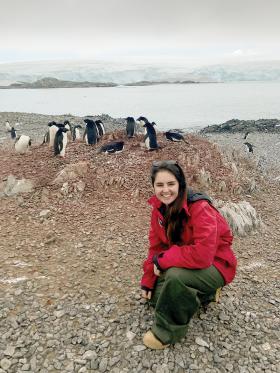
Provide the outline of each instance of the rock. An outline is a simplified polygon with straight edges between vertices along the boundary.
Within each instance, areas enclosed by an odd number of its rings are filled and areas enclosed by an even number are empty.
[[[75,164],[71,164],[67,166],[61,171],[57,174],[56,178],[53,180],[52,184],[63,184],[70,181],[87,175],[89,171],[89,166],[88,162],[79,162]]]
[[[130,331],[127,331],[126,335],[129,341],[131,341],[135,338],[136,334]]]
[[[73,184],[74,189],[74,193],[82,193],[85,189],[86,185],[85,182],[84,182],[81,180],[77,181],[79,182]]]
[[[33,191],[34,189],[33,182],[30,180],[25,179],[17,180],[13,175],[9,175],[5,186],[3,191],[4,195],[9,196],[13,196],[22,193],[29,193]]]
[[[210,186],[212,182],[211,179],[211,175],[209,171],[205,171],[205,170],[203,167],[195,177],[195,181],[199,183],[201,186],[206,188]]]
[[[228,222],[234,234],[238,235],[242,237],[246,236],[247,234],[261,227],[262,223],[260,217],[257,216],[256,210],[252,207],[250,203],[246,201],[238,202],[240,203],[235,203],[229,202],[225,203],[222,201],[214,201],[214,204],[225,218]]]
[[[7,346],[7,347],[5,351],[4,350],[4,355],[12,357],[14,355],[15,351],[15,347],[11,345]]]
[[[0,365],[1,367],[4,371],[8,371],[12,364],[10,360],[6,358],[4,358],[0,361]]]
[[[263,346],[261,346],[264,351],[269,351],[271,348],[270,344],[267,342],[263,344],[261,345]]]
[[[195,339],[195,343],[199,345],[200,346],[209,348],[209,344],[201,338],[200,337],[196,337]]]
[[[83,356],[83,359],[86,360],[95,360],[97,357],[97,353],[95,351],[89,350],[85,352]]]
[[[108,360],[106,357],[103,357],[100,362],[99,365],[99,372],[103,373],[104,372],[107,370]]]
[[[39,218],[43,219],[47,219],[49,218],[51,214],[51,210],[47,209],[43,209],[45,210],[40,211],[39,216]]]
[[[225,182],[226,181],[221,181],[219,184],[219,188],[218,186],[219,191],[222,191],[220,192],[225,191],[227,190],[227,186]]]
[[[146,346],[142,345],[135,345],[134,347],[133,345],[133,350],[137,352],[138,352],[142,351],[146,349]]]

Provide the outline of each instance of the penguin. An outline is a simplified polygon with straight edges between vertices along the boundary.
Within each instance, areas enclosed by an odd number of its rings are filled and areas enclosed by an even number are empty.
[[[54,142],[54,156],[59,155],[64,158],[65,156],[65,152],[68,139],[67,132],[69,132],[69,129],[68,129],[63,126],[63,127],[58,128],[58,129],[55,135]]]
[[[247,142],[245,142],[244,145],[246,146],[247,152],[252,153],[253,153],[253,147],[255,147],[255,146]]]
[[[103,145],[98,151],[98,153],[105,152],[103,153],[109,154],[118,153],[122,151],[123,151],[124,147],[124,142],[122,141],[115,141],[117,142],[113,142]]]
[[[105,134],[105,130],[103,122],[100,120],[96,120],[95,123],[97,128],[98,134],[98,141],[99,141],[101,137]]]
[[[157,143],[156,130],[155,132],[154,125],[150,123],[147,121],[148,122],[144,124],[145,133],[144,140],[146,146],[148,150],[152,151],[160,148]]]
[[[44,135],[42,144],[40,145],[46,144],[44,143],[49,143],[50,139],[50,135],[48,130]]]
[[[55,135],[58,129],[57,123],[54,121],[52,121],[48,123],[49,129],[49,147],[53,147],[54,145],[54,141]]]
[[[64,124],[65,128],[68,129],[67,134],[68,140],[71,140],[72,138],[72,134],[71,136],[72,132],[72,126],[68,120],[65,120],[63,124]]]
[[[183,135],[177,132],[174,132],[170,130],[164,133],[164,134],[167,140],[175,142],[184,141],[186,143],[188,142],[185,140]]]
[[[133,117],[127,117],[126,120],[127,121],[126,128],[126,133],[128,138],[130,138],[135,137],[136,131],[136,123]]]
[[[78,140],[82,139],[81,138],[80,129],[82,129],[82,126],[80,125],[74,125],[72,133],[72,139],[73,141]]]
[[[14,147],[15,145],[15,151],[20,154],[25,154],[28,149],[30,145],[31,147],[31,140],[29,136],[25,135],[20,135],[16,141]]]
[[[86,144],[90,145],[94,145],[97,143],[98,135],[97,129],[96,125],[94,121],[90,119],[85,119],[84,122],[86,123],[86,127],[84,135],[84,138],[86,142]]]
[[[8,120],[7,120],[5,124],[6,130],[7,132],[11,132],[12,127],[11,126]]]
[[[246,132],[243,139],[246,139],[248,135],[250,132],[248,132],[250,131]]]
[[[11,137],[13,140],[16,139],[17,135],[16,136],[16,131],[14,127],[11,127],[11,132],[10,130],[11,136]]]

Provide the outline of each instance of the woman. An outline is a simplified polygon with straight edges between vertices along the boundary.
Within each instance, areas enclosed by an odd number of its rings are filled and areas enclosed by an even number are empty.
[[[235,275],[237,262],[231,247],[232,241],[232,234],[226,221],[212,205],[208,197],[200,193],[194,193],[187,189],[184,173],[176,161],[162,161],[153,163],[151,177],[155,195],[149,199],[149,204],[153,206],[149,236],[150,246],[148,256],[143,265],[144,273],[141,281],[142,297],[150,301],[155,308],[155,318],[152,328],[144,336],[143,341],[146,346],[153,349],[162,349],[177,342],[186,334],[189,321],[203,302],[213,299],[217,289],[232,281]]]

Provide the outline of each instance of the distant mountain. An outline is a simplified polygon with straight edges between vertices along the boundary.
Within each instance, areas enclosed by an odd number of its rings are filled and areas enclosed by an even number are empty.
[[[118,85],[114,83],[100,83],[84,81],[85,82],[77,82],[60,80],[55,78],[47,77],[30,83],[26,82],[13,83],[7,86],[0,86],[0,88],[9,89],[16,89],[29,88],[33,89],[44,88],[73,88],[98,87],[113,87]]]
[[[165,82],[171,83],[178,82],[217,82],[258,80],[263,81],[280,81],[280,61],[274,61],[216,65],[206,66],[198,68],[191,68],[182,64],[170,65],[134,64],[130,64],[96,61],[46,61],[44,62],[33,62],[6,64],[0,64],[0,84],[14,83],[19,82],[33,83],[47,77],[70,82],[88,82],[116,84],[121,84],[125,85],[143,82]]]
[[[119,85],[115,83],[105,83],[87,82],[89,81],[82,82],[66,81],[57,79],[55,78],[47,77],[30,83],[26,82],[22,82],[12,83],[8,85],[0,86],[0,89],[32,89],[55,88],[78,88],[99,87],[114,87]],[[139,81],[139,82],[123,84],[126,86],[143,86],[165,84],[194,84],[199,83],[194,81],[177,81],[173,82],[163,81]]]

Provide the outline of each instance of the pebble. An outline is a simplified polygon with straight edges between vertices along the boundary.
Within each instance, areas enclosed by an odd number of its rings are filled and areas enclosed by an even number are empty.
[[[11,364],[11,361],[9,359],[5,358],[3,358],[0,362],[0,364],[1,368],[5,370],[6,371],[10,368]]]
[[[5,351],[4,350],[4,355],[12,357],[14,355],[15,351],[15,347],[10,345],[8,346],[7,347]]]
[[[200,346],[209,348],[209,344],[201,338],[200,337],[196,337],[195,339],[195,343],[199,345]]]

